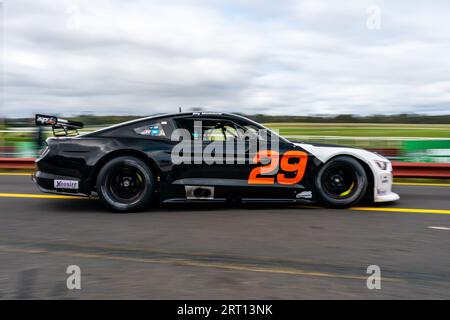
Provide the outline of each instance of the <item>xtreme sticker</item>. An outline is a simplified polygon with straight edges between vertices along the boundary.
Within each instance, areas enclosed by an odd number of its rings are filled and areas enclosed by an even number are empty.
[[[74,180],[54,180],[54,188],[59,189],[77,189],[79,188],[79,184],[78,181]]]

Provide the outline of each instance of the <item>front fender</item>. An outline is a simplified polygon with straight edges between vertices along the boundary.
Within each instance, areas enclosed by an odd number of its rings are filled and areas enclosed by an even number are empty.
[[[393,177],[392,174],[392,166],[389,160],[377,154],[367,150],[347,147],[321,146],[317,146],[310,144],[297,143],[296,145],[307,151],[323,163],[324,163],[337,156],[351,156],[366,164],[372,173],[374,182],[373,197],[374,201],[377,202],[394,201],[400,198],[398,195],[392,192]],[[375,160],[388,162],[388,166],[385,171],[378,167]]]

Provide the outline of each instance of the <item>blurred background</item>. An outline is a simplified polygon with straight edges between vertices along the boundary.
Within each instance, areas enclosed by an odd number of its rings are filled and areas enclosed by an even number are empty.
[[[368,116],[364,117],[348,115],[314,117],[257,115],[245,115],[278,132],[292,141],[315,142],[365,148],[379,153],[394,161],[433,163],[450,163],[450,116],[433,116],[411,115],[380,116]],[[1,138],[0,158],[32,158],[37,156],[46,138],[53,135],[51,130],[34,127],[34,118],[10,118],[4,120],[4,124],[0,132]],[[105,116],[83,115],[70,118],[74,120],[83,122],[86,126],[80,133],[90,132],[113,124],[137,118],[139,116]]]
[[[48,132],[38,132],[33,123],[34,113],[56,115],[85,122],[86,132],[126,120],[156,113],[200,110],[241,113],[267,125],[292,140],[319,142],[370,148],[394,160],[417,162],[450,163],[450,83],[447,72],[450,68],[450,23],[448,19],[450,4],[444,0],[427,3],[404,1],[354,0],[337,3],[321,0],[286,0],[281,3],[274,1],[238,0],[225,1],[187,0],[149,1],[16,0],[0,2],[1,89],[0,94],[0,158],[34,158]]]
[[[61,0],[0,0],[0,299],[91,299],[190,299],[450,299],[449,249],[450,213],[450,1],[388,0]],[[394,191],[402,198],[394,203],[368,204],[340,210],[312,206],[282,205],[169,205],[153,206],[146,212],[124,215],[109,213],[96,198],[90,199],[43,194],[30,179],[35,157],[51,131],[39,131],[34,125],[34,114],[52,115],[85,123],[83,133],[150,114],[179,112],[188,111],[232,112],[245,115],[279,132],[292,141],[319,142],[372,149],[394,161]],[[67,290],[67,267],[75,265],[82,269],[82,290]],[[382,290],[368,290],[369,267],[380,266],[383,278]]]

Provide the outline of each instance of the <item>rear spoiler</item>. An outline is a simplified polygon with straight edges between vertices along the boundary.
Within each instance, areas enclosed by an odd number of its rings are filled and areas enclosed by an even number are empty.
[[[78,129],[82,129],[84,125],[81,122],[71,121],[55,117],[56,116],[50,116],[46,115],[36,114],[35,118],[35,122],[36,126],[51,126],[53,131],[54,136],[74,136],[78,135]]]

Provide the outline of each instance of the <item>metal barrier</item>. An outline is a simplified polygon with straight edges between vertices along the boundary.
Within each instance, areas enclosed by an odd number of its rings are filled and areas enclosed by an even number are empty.
[[[427,178],[446,179],[450,179],[450,164],[444,163],[419,163],[397,162],[393,162],[393,173],[395,177],[414,178]],[[29,170],[35,168],[34,158],[0,158],[0,169],[24,169]]]
[[[0,158],[0,169],[34,169],[35,167],[34,158]]]
[[[450,164],[446,163],[419,163],[397,162],[393,162],[393,173],[395,177],[414,178],[427,178],[446,179],[450,179]]]

